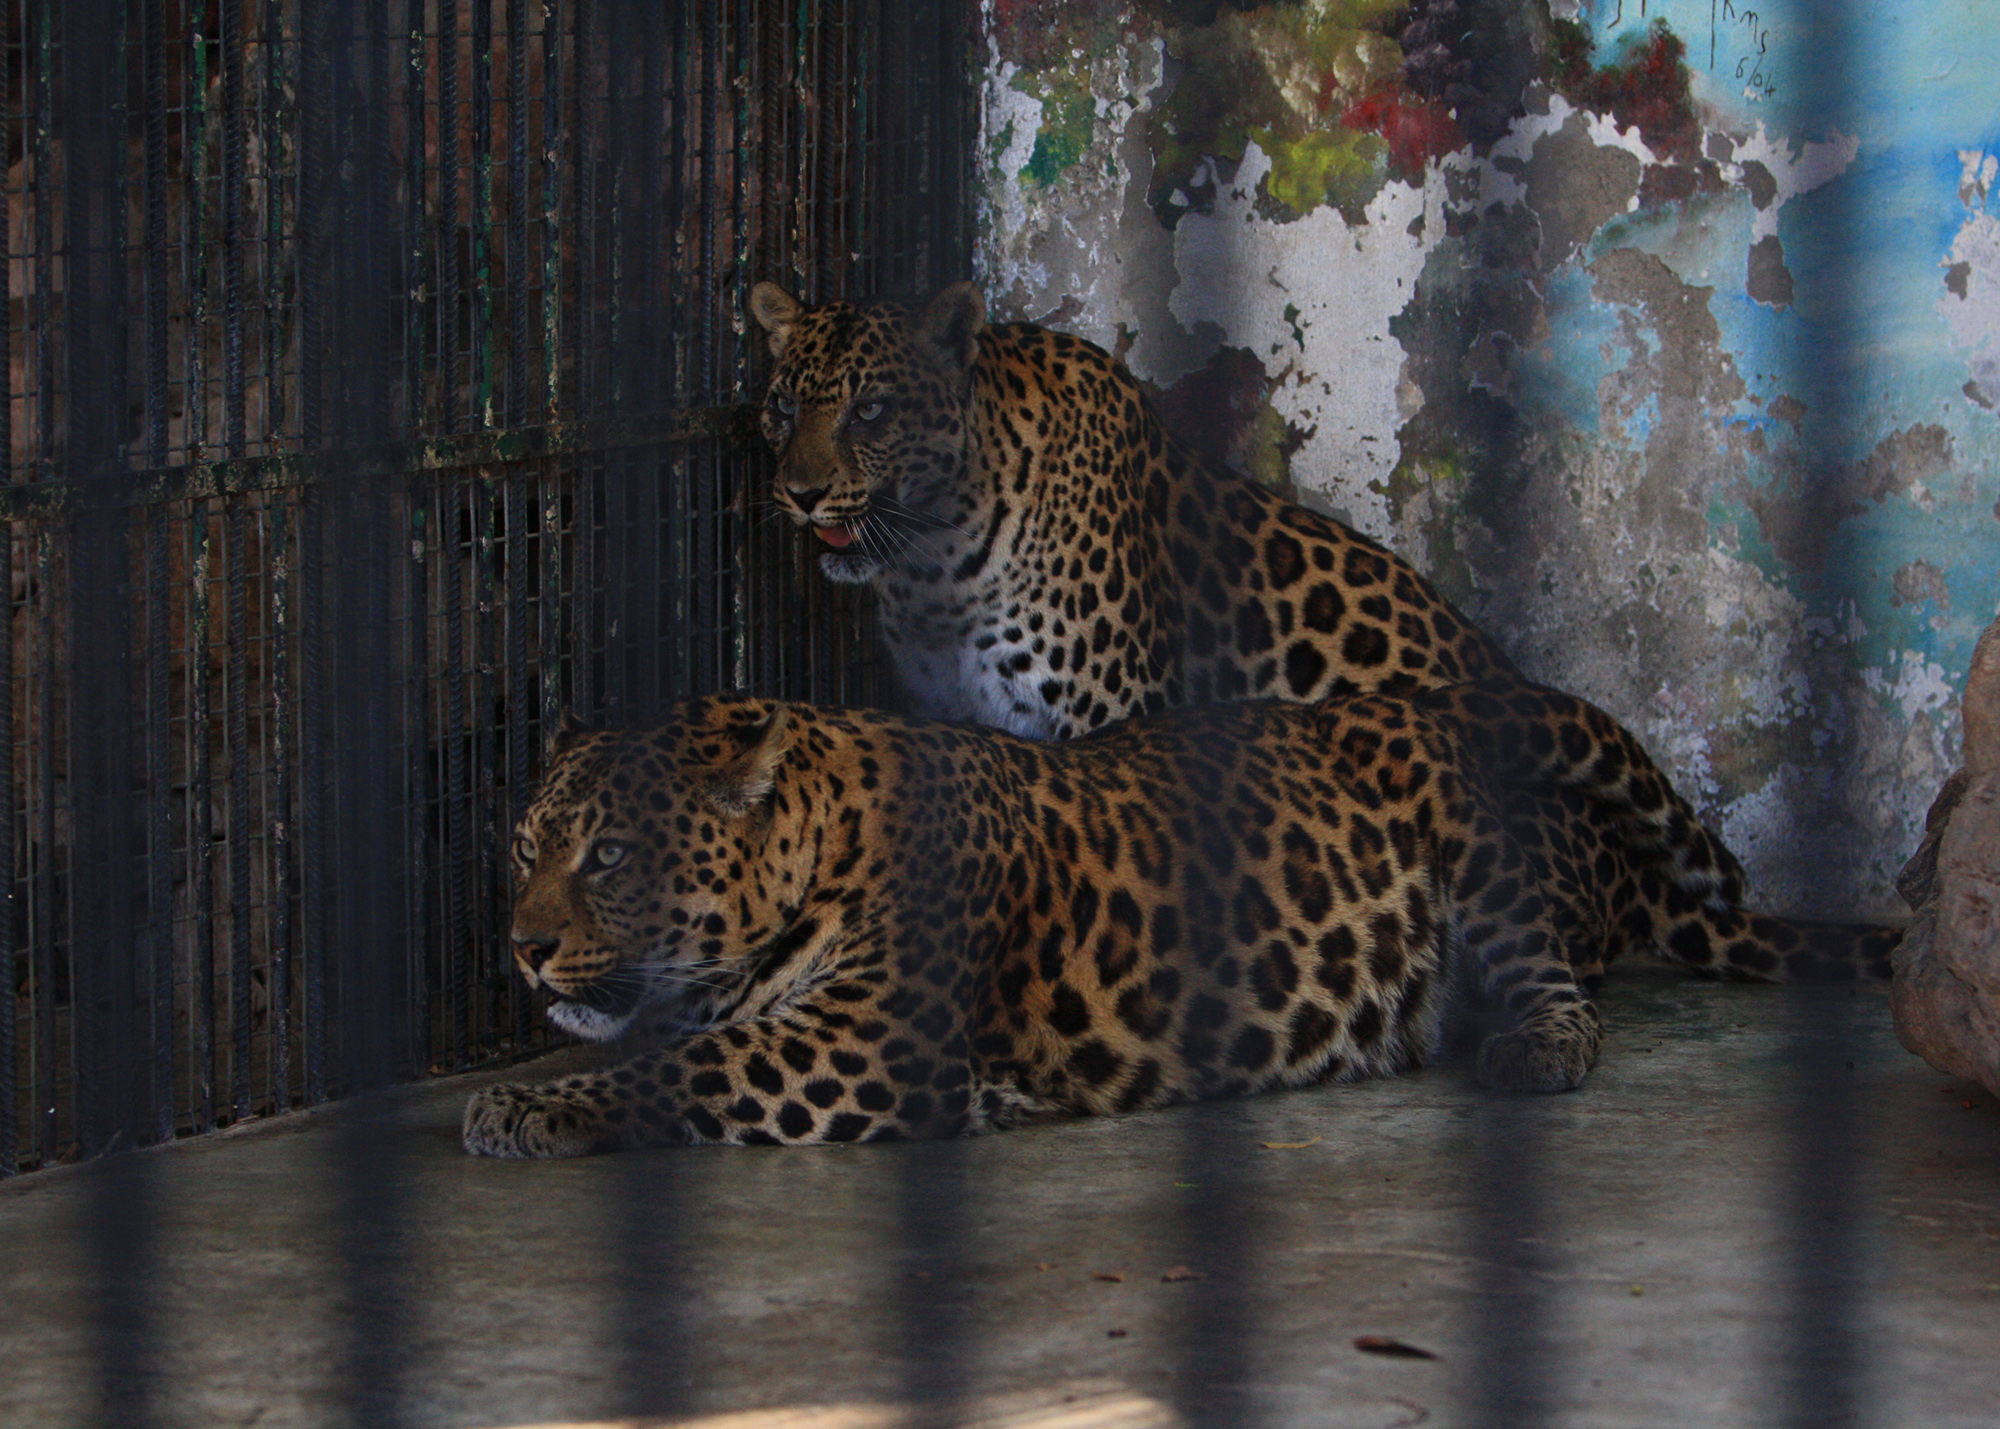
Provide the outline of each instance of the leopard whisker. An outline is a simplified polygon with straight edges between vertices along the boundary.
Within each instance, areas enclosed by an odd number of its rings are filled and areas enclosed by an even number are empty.
[[[881,518],[881,525],[903,541],[914,542],[927,533],[955,532],[960,535],[966,534],[950,523],[931,519],[921,513],[893,502],[876,502],[872,512]]]
[[[857,533],[866,533],[863,540],[870,545],[871,553],[888,565],[896,557],[912,551],[940,569],[950,565],[946,556],[911,526],[899,523],[902,519],[892,505],[879,511],[872,510],[856,527]]]
[[[642,994],[680,989],[698,988],[711,992],[726,992],[729,986],[728,979],[705,975],[707,969],[720,967],[729,960],[706,960],[693,964],[632,963],[619,965],[599,975],[597,985],[612,989],[635,989]]]
[[[894,565],[897,552],[891,550],[883,540],[883,533],[869,516],[863,516],[849,528],[862,551],[870,560],[885,566]]]
[[[916,547],[929,552],[933,550],[925,534],[927,530],[936,530],[908,521],[904,515],[892,510],[879,512],[881,529],[907,547]]]
[[[689,984],[715,985],[715,975],[720,975],[723,971],[721,964],[706,963],[693,965],[683,964],[642,964],[633,969],[634,976],[653,982],[671,981]]]
[[[950,562],[945,554],[932,542],[911,532],[904,535],[911,548],[919,551],[941,570],[949,566]]]
[[[959,525],[935,514],[915,508],[893,498],[879,496],[872,499],[871,505],[898,519],[935,529],[948,530],[970,539],[971,534]]]
[[[885,564],[902,557],[910,551],[911,544],[892,529],[879,524],[873,533],[873,539],[877,549],[881,553]]]
[[[725,990],[730,984],[726,973],[731,966],[748,960],[751,955],[737,955],[729,957],[708,958],[683,962],[642,960],[626,967],[632,974],[650,979],[672,981],[686,985],[707,987],[717,991]]]
[[[913,555],[939,573],[948,568],[952,563],[927,542],[915,539],[906,533],[902,538],[904,543],[904,551]]]

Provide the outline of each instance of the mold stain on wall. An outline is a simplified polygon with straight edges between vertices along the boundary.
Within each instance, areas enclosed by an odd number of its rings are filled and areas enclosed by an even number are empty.
[[[1051,319],[1118,352],[1213,455],[1394,545],[1421,564],[1534,675],[1593,698],[1635,727],[1746,861],[1766,906],[1826,914],[1896,911],[1890,883],[1956,750],[1956,683],[1972,640],[2000,602],[1994,460],[2000,369],[2000,221],[1987,212],[2000,136],[1972,131],[1944,146],[1950,182],[1914,190],[1908,174],[1939,156],[1907,152],[1856,109],[1826,114],[1795,94],[1824,38],[1808,0],[1777,0],[1751,26],[1702,2],[1471,0],[988,0],[981,276],[997,316]],[[1856,189],[1899,184],[1929,208],[1892,243],[1857,227]],[[2000,16],[1969,36],[1930,29],[1906,43],[2000,55]],[[1975,89],[1927,94],[1944,140]],[[1897,276],[1876,303],[1861,273]]]

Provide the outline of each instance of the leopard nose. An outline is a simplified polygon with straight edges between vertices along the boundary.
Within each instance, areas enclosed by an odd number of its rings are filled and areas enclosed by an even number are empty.
[[[515,957],[527,972],[537,974],[557,949],[559,943],[555,939],[523,938],[516,936],[512,940]]]
[[[822,487],[806,490],[793,489],[791,494],[802,514],[810,516],[814,509],[825,496],[830,488],[823,486]]]

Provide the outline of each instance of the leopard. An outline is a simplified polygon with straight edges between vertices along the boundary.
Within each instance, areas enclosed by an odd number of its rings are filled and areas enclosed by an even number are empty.
[[[1538,684],[1410,563],[1374,539],[1205,457],[1170,431],[1132,374],[1101,346],[1033,323],[989,323],[978,287],[954,283],[924,303],[832,301],[808,307],[773,282],[755,286],[748,304],[774,362],[758,419],[776,459],[771,490],[777,512],[813,534],[826,579],[872,587],[882,635],[913,709],[1054,742],[1176,707],[1260,698],[1309,703],[1373,693],[1427,701],[1530,807],[1535,836],[1619,840],[1608,852],[1647,867],[1664,854],[1712,911],[1711,943],[1739,942],[1748,917],[1776,966],[1812,942],[1826,968],[1886,980],[1882,928],[1853,924],[1845,951],[1745,909],[1743,866],[1617,719],[1585,699]],[[1615,915],[1648,918],[1643,902]]]
[[[1262,700],[1184,707],[1057,744],[908,714],[715,695],[682,702],[651,729],[563,731],[513,839],[512,951],[522,978],[547,995],[550,1021],[583,1039],[646,1044],[625,1061],[541,1083],[501,1083],[475,1093],[462,1118],[463,1147],[477,1156],[553,1158],[658,1146],[844,1143],[972,1135],[1053,1117],[1138,1113],[1189,1101],[1406,1073],[1433,1060],[1464,1007],[1489,1018],[1472,1062],[1478,1081],[1503,1091],[1554,1092],[1577,1087],[1598,1056],[1603,1024],[1585,984],[1608,946],[1644,938],[1673,951],[1688,912],[1707,917],[1705,898],[1662,856],[1620,867],[1659,921],[1602,929],[1578,892],[1602,877],[1577,861],[1603,856],[1589,841],[1548,843],[1532,858],[1450,721],[1406,697],[1368,695],[1313,705]],[[1557,833],[1575,821],[1530,801],[1528,827]],[[1734,965],[1728,944],[1704,949],[1702,961]]]
[[[817,566],[829,581],[872,586],[883,635],[916,711],[1054,741],[1177,705],[1266,696],[1304,702],[1363,692],[1394,694],[1520,678],[1511,660],[1409,564],[1372,539],[1203,458],[1169,431],[1126,367],[1088,340],[1028,323],[987,324],[981,293],[969,282],[949,286],[927,304],[830,302],[809,309],[769,281],[754,287],[749,304],[775,362],[758,420],[777,457],[772,492],[777,509],[825,545]]]

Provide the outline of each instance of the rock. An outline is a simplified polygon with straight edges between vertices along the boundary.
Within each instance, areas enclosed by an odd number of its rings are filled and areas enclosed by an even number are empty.
[[[2000,772],[2000,619],[1995,619],[1981,635],[1970,662],[1962,709],[1964,768],[1971,773]]]
[[[1898,1035],[1904,1046],[1944,1072],[1977,1081],[2000,1097],[2000,619],[1984,632],[1974,653],[1963,701],[1965,764],[1947,783],[1928,813],[1925,841],[1898,877],[1898,890],[1918,914],[1895,951],[1891,999]]]
[[[1949,777],[1927,813],[1925,836],[1918,850],[1899,873],[1896,882],[1897,891],[1909,907],[1920,912],[1932,900],[1939,845],[1951,814],[1955,810],[1971,780],[1969,772],[1962,768]]]
[[[1935,871],[1930,894],[1896,950],[1891,998],[1898,1035],[1905,1046],[1945,1073],[1977,1080],[2000,1097],[2000,774],[1989,774],[1968,782],[1935,847]]]

